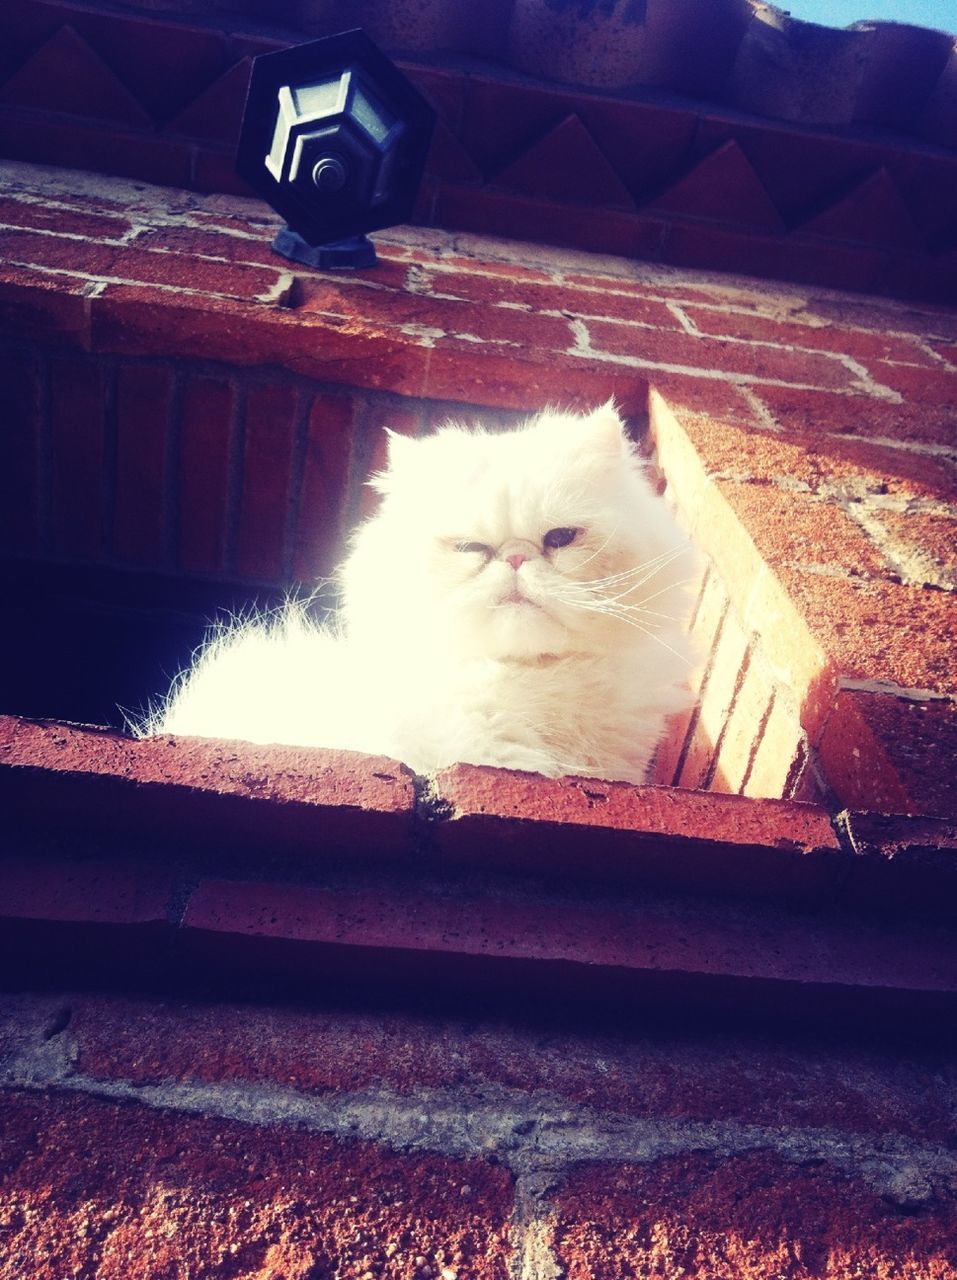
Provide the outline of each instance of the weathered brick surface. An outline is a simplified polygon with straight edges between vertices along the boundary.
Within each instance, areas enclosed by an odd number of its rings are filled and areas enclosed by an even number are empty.
[[[836,1280],[855,1273],[886,1280],[946,1280],[957,1265],[957,1214],[951,1194],[919,1214],[902,1214],[874,1191],[849,1184],[839,1173],[826,1167],[803,1167],[771,1154],[759,1153],[718,1163],[705,1155],[684,1155],[645,1165],[598,1165],[582,1168],[559,1194],[553,1246],[569,1280],[610,1280],[654,1274],[671,1280],[681,1276],[707,1276],[716,1280],[795,1280],[805,1277]]]
[[[837,842],[824,810],[777,801],[753,802],[730,797],[582,779],[549,780],[459,764],[436,775],[435,796],[443,816],[433,836],[441,856],[469,866],[503,865],[517,871],[538,870],[560,875],[574,868],[597,878],[730,888],[746,893],[816,896],[827,892],[836,872]],[[588,857],[583,865],[581,851],[587,845]]]
[[[679,1006],[763,1017],[787,1008],[799,1020],[843,1019],[856,1024],[889,1016],[905,1025],[944,1024],[953,1016],[957,978],[949,937],[938,928],[881,927],[842,918],[811,923],[756,911],[746,923],[737,915],[690,903],[664,914],[656,904],[633,903],[622,907],[588,900],[583,904],[524,897],[475,897],[420,888],[330,889],[212,879],[203,880],[188,901],[177,949],[185,962],[220,982],[264,981],[287,989],[322,990],[359,983],[362,988],[406,995],[422,992],[471,999],[476,993],[520,1001],[540,999],[566,1007],[630,1008]]]
[[[921,700],[852,688],[840,694],[820,742],[821,759],[828,777],[848,805],[892,813],[923,813],[946,817],[957,813],[957,781],[949,763],[957,750],[957,713],[949,699]]]
[[[106,996],[74,993],[51,999],[48,1020],[69,1009],[68,1035],[75,1046],[75,1068],[87,1078],[146,1086],[179,1083],[273,1085],[321,1095],[358,1094],[377,1088],[410,1099],[423,1090],[460,1091],[464,1110],[473,1098],[500,1088],[526,1095],[543,1109],[556,1103],[638,1117],[834,1129],[850,1134],[894,1134],[948,1143],[955,1133],[944,1054],[914,1046],[902,1057],[892,1047],[739,1032],[716,1028],[701,1036],[681,1030],[524,1025],[501,1018],[479,1020],[393,1012]],[[17,1028],[29,1027],[32,1004],[12,1003],[0,1043],[14,1047]]]
[[[414,1280],[425,1275],[473,1275],[479,1280],[507,1280],[509,1250],[507,1221],[511,1206],[510,1175],[482,1160],[455,1160],[432,1154],[399,1155],[370,1143],[349,1143],[291,1128],[277,1129],[70,1096],[4,1093],[0,1163],[5,1175],[0,1200],[5,1242],[0,1268],[2,1280],[22,1280],[25,1265],[36,1280],[59,1280],[66,1275],[87,1274],[117,1280],[133,1275],[190,1275],[198,1278],[255,1275],[301,1280],[334,1272],[351,1280],[374,1274],[386,1280]]]
[[[0,782],[10,817],[22,824],[71,828],[84,824],[101,833],[142,829],[144,833],[175,832],[188,844],[217,843],[297,848],[312,859],[331,848],[364,847],[393,855],[407,850],[415,799],[410,773],[395,761],[343,752],[277,747],[260,747],[196,738],[157,737],[135,742],[114,733],[0,716]]]
[[[0,863],[0,953],[7,982],[26,983],[52,975],[61,976],[67,957],[75,972],[99,977],[116,973],[118,965],[129,979],[161,971],[170,930],[166,913],[173,894],[173,876],[161,869],[141,868],[115,857],[75,864],[63,859],[43,863],[41,871],[34,857],[5,856]]]

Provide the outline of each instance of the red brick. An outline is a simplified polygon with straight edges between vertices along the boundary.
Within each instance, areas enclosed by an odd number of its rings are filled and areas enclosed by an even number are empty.
[[[85,280],[56,275],[43,276],[30,268],[0,263],[0,329],[19,342],[25,339],[53,340],[67,346],[88,349],[90,344],[90,314],[87,293],[90,284]]]
[[[118,368],[116,387],[116,472],[112,538],[113,552],[121,559],[154,566],[164,564],[166,549],[167,494],[166,459],[172,393],[172,374],[169,369],[152,366],[125,365]]]
[[[824,810],[772,800],[756,802],[729,796],[583,779],[552,780],[458,764],[437,774],[435,789],[442,816],[433,834],[441,858],[473,867],[504,865],[513,870],[614,881],[629,880],[761,895],[826,893],[838,845]]]
[[[434,252],[407,246],[388,245],[383,247],[385,256],[400,255],[402,260],[420,263],[431,269],[481,273],[488,276],[497,276],[523,288],[527,285],[553,285],[555,275],[547,269],[525,265],[521,245],[505,245],[497,246],[501,256],[492,257],[481,251],[484,246],[478,245],[472,256],[463,256],[462,249],[436,259]]]
[[[653,297],[665,301],[699,303],[707,305],[727,305],[732,297],[736,306],[758,308],[765,306],[769,292],[776,292],[778,287],[755,278],[737,278],[733,284],[709,283],[707,277],[673,272],[670,268],[645,265],[642,269],[642,275],[647,274],[647,278],[632,279],[627,275],[610,275],[600,265],[588,272],[577,263],[574,271],[563,272],[563,278],[568,284],[591,288],[602,288],[640,298]]]
[[[693,707],[685,711],[666,718],[664,730],[656,748],[647,775],[647,781],[652,784],[666,786],[677,785],[676,774],[683,752],[690,725],[693,719]]]
[[[564,351],[573,341],[568,322],[561,317],[483,305],[472,301],[442,298],[395,289],[373,289],[357,284],[350,286],[316,278],[299,280],[298,311],[303,314],[312,312],[373,328],[417,326],[453,337],[468,336],[485,345],[497,343],[537,347],[551,351]]]
[[[671,214],[679,219],[697,218],[704,209],[710,221],[774,233],[784,231],[784,226],[780,215],[737,141],[732,137],[697,159],[694,167],[671,182],[665,191],[653,197],[647,208]]]
[[[572,112],[561,117],[529,146],[489,177],[488,185],[551,200],[560,205],[568,204],[633,211],[634,203],[630,193],[577,113]]]
[[[749,638],[733,609],[729,607],[725,612],[706,670],[693,732],[678,780],[682,787],[698,788],[707,785],[714,775],[717,766],[715,750],[724,731],[735,700],[735,693],[748,659]],[[726,790],[719,780],[717,790]]]
[[[881,292],[894,296],[918,298],[930,304],[951,305],[957,294],[957,253],[952,251],[940,254],[901,255],[891,254],[886,258],[878,286]]]
[[[694,612],[691,631],[696,639],[703,659],[693,674],[691,688],[697,695],[703,682],[707,663],[710,659],[719,636],[728,605],[727,593],[720,576],[710,567]]]
[[[733,483],[718,481],[717,487],[754,542],[763,560],[771,567],[781,564],[821,567],[841,576],[892,577],[894,572],[872,540],[837,504],[767,485]]]
[[[315,395],[309,410],[306,442],[293,543],[292,575],[295,580],[308,582],[330,574],[342,550],[340,542],[343,532],[343,509],[347,492],[356,408],[356,402],[348,397],[319,392]]]
[[[474,1095],[501,1088],[533,1096],[540,1090],[580,1107],[657,1119],[676,1117],[705,1122],[729,1118],[751,1124],[840,1129],[847,1133],[899,1134],[947,1143],[953,1130],[949,1093],[939,1071],[937,1053],[910,1047],[905,1059],[892,1049],[815,1039],[809,1043],[719,1028],[699,1038],[685,1030],[550,1027],[546,1036],[536,1027],[498,1018],[493,1021],[434,1015],[175,999],[94,995],[72,996],[69,1032],[77,1047],[77,1072],[96,1079],[146,1085],[176,1082],[263,1084],[320,1093],[388,1090],[406,1098],[424,1089],[457,1090],[464,1109],[463,1081]],[[15,1029],[28,1025],[27,1009],[7,1004]]]
[[[957,599],[949,592],[906,586],[891,581],[830,577],[783,567],[778,570],[787,591],[812,634],[840,674],[859,679],[885,680],[910,689],[925,689],[952,695],[957,691],[957,674],[953,659],[953,637],[957,632]]]
[[[55,207],[33,201],[27,202],[9,196],[0,198],[0,224],[5,228],[16,228],[48,231],[60,236],[65,235],[94,238],[119,240],[130,232],[133,224],[129,218],[116,213],[91,212],[85,208],[67,208],[62,200],[58,200]]]
[[[3,923],[0,953],[8,979],[34,978],[51,973],[62,977],[65,956],[74,976],[92,969],[131,972],[142,964],[160,965],[165,957],[163,949],[170,931],[165,910],[173,892],[172,874],[159,869],[138,867],[129,861],[51,862],[33,856],[5,858],[0,862],[0,913]]]
[[[684,512],[705,553],[710,556],[746,629],[761,635],[763,651],[778,679],[787,686],[800,707],[802,722],[813,742],[832,704],[836,685],[836,672],[818,636],[812,635],[797,600],[792,599],[780,573],[771,572],[759,555],[753,539],[734,514],[726,500],[707,475],[685,429],[688,414],[673,410],[664,397],[656,393],[651,398],[652,429],[660,460],[673,485],[676,502]]]
[[[0,231],[0,242],[5,258],[11,262],[113,281],[156,285],[160,287],[241,299],[272,298],[278,296],[277,290],[286,265],[277,257],[270,268],[164,251],[154,251],[87,239],[80,242],[51,235],[10,229]]]
[[[845,296],[825,295],[808,297],[804,308],[809,318],[818,318],[841,325],[864,329],[880,333],[906,333],[922,339],[930,337],[957,340],[957,321],[952,308],[940,307],[921,303],[893,302],[885,298]]]
[[[295,388],[278,384],[253,385],[246,392],[244,403],[242,481],[239,497],[235,568],[242,578],[277,583],[282,581],[285,565],[285,547],[293,442],[298,400]]]
[[[120,71],[126,83],[135,87],[137,97],[156,122],[162,122],[214,80],[229,57],[223,34],[219,30],[165,20],[162,14],[152,21],[141,11],[137,14],[128,14],[120,21],[112,20],[116,16],[97,13],[73,14],[72,18],[101,55]],[[178,69],[175,78],[168,75],[171,65]]]
[[[272,233],[261,230],[250,223],[230,225],[224,218],[222,227],[214,221],[208,221],[202,226],[166,225],[144,229],[136,236],[135,247],[145,250],[166,251],[190,258],[204,257],[279,269],[287,262],[271,249]],[[229,234],[233,230],[240,234]]]
[[[0,864],[0,875],[3,883],[2,910],[8,921],[120,925],[145,925],[165,923],[167,902],[173,885],[170,874],[159,869],[137,868],[135,863],[98,861],[50,862],[26,856],[17,858],[5,857]]]
[[[769,715],[761,731],[750,771],[744,783],[743,790],[744,795],[759,797],[792,795],[801,782],[801,771],[807,764],[807,743],[798,715],[780,690],[776,690]]]
[[[842,692],[837,697],[833,712],[826,725],[818,747],[819,757],[829,785],[841,803],[849,807],[874,809],[880,812],[905,813],[911,811],[911,800],[896,771],[887,758],[886,748],[880,737],[868,723],[866,718],[867,702],[858,694]]]
[[[358,892],[204,879],[188,900],[179,939],[184,964],[233,983],[255,978],[301,989],[368,983],[379,997],[387,990],[525,998],[611,1005],[634,1001],[686,1002],[706,1007],[767,1012],[785,1007],[796,1017],[887,1017],[893,1009],[901,1018],[952,1018],[957,978],[949,936],[923,922],[918,935],[909,928],[825,922],[782,922],[779,913],[767,921],[753,904],[747,924],[693,904],[671,915],[640,904],[630,909],[565,902],[450,895],[392,887]]]
[[[872,359],[896,361],[926,367],[935,365],[934,357],[914,338],[851,328],[829,323],[811,324],[803,311],[791,310],[786,321],[773,319],[767,316],[725,307],[705,308],[687,305],[682,308],[696,328],[707,335],[770,343],[783,348],[795,347],[832,352],[861,361]]]
[[[682,366],[689,369],[712,370],[742,375],[748,383],[759,384],[767,380],[788,382],[830,388],[850,387],[856,376],[838,360],[814,353],[741,342],[727,342],[717,338],[703,338],[680,332],[660,333],[654,330],[595,320],[586,322],[592,346],[597,351],[667,366]]]
[[[475,343],[450,337],[441,340],[430,354],[423,391],[430,399],[453,400],[487,404],[499,408],[534,411],[554,401],[556,393],[556,368],[560,369],[562,407],[580,410],[590,409],[614,396],[625,417],[641,413],[647,401],[647,383],[631,369],[626,370],[599,359],[573,358],[558,360],[555,352],[534,348],[485,346],[478,355]]]
[[[194,1280],[217,1280],[232,1273],[300,1280],[336,1272],[357,1280],[370,1271],[386,1280],[409,1280],[422,1273],[414,1259],[423,1255],[435,1269],[466,1266],[474,1280],[507,1280],[513,1181],[506,1169],[483,1159],[458,1159],[437,1154],[397,1152],[371,1142],[339,1140],[295,1125],[269,1127],[63,1094],[6,1094],[2,1100],[4,1118],[0,1165],[3,1169],[6,1228],[1,1280],[19,1280],[26,1266],[36,1280],[83,1274],[115,1280],[128,1276],[189,1276]]]
[[[718,424],[735,424],[739,427],[760,425],[750,394],[735,384],[708,377],[699,377],[670,373],[655,374],[653,383],[654,391],[683,422],[689,418],[693,420],[699,415]]]
[[[621,1280],[621,1276],[707,1276],[709,1280],[776,1280],[787,1273],[837,1280],[855,1271],[884,1280],[900,1276],[944,1280],[957,1262],[953,1244],[957,1227],[957,1214],[950,1196],[929,1204],[921,1214],[894,1212],[879,1192],[826,1162],[796,1164],[784,1155],[763,1151],[723,1158],[711,1152],[682,1153],[644,1164],[595,1163],[578,1167],[557,1194],[550,1239],[567,1280]]]
[[[905,445],[909,442],[953,446],[953,407],[944,403],[924,402],[920,397],[897,404],[877,397],[840,394],[831,391],[765,386],[754,389],[777,423],[787,431],[820,432],[823,425],[828,433],[891,440]]]
[[[98,558],[103,552],[105,508],[104,372],[97,363],[59,357],[51,358],[49,397],[52,450],[52,544],[56,551],[71,558]]]
[[[226,566],[226,528],[229,475],[229,461],[236,393],[232,384],[212,377],[193,375],[184,380],[180,401],[178,490],[179,494],[178,563],[184,570],[223,571]]]
[[[410,774],[396,762],[355,753],[283,747],[262,747],[196,738],[161,737],[134,742],[112,732],[0,716],[0,786],[11,821],[57,828],[86,822],[92,830],[129,837],[131,832],[174,832],[180,845],[296,849],[312,864],[330,852],[347,847],[353,856],[397,857],[408,850],[415,797]]]
[[[957,751],[957,714],[952,703],[945,701],[920,701],[860,690],[850,690],[840,693],[820,745],[821,758],[828,780],[842,802],[850,807],[881,812],[952,816],[957,814],[957,781],[946,763],[954,759]]]
[[[681,329],[681,323],[665,303],[652,296],[654,289],[648,285],[646,296],[616,290],[614,280],[603,286],[573,287],[558,281],[547,284],[532,283],[510,275],[484,273],[484,264],[475,263],[477,269],[470,272],[447,270],[445,262],[439,259],[432,267],[425,268],[427,291],[456,297],[471,302],[496,306],[508,303],[508,309],[519,313],[552,311],[564,314],[616,318],[667,330]]]
[[[0,473],[0,545],[10,552],[38,552],[41,534],[39,502],[40,472],[39,375],[35,356],[14,348],[0,350],[0,419],[5,425]]]
[[[873,360],[867,362],[868,371],[874,381],[895,391],[911,403],[923,406],[940,406],[941,411],[953,414],[957,409],[957,370],[936,363],[928,369]]]
[[[835,484],[845,487],[848,494],[859,496],[863,493],[881,495],[948,498],[954,493],[956,472],[946,459],[873,443],[853,437],[800,430],[775,431],[748,426],[731,420],[720,405],[708,410],[707,386],[702,392],[700,410],[691,412],[678,405],[682,428],[709,472],[723,472],[775,483],[806,485],[811,492],[818,492]],[[673,413],[677,406],[669,384],[661,391]]]
[[[94,349],[105,351],[194,359],[198,349],[208,358],[245,366],[278,366],[308,377],[354,386],[382,388],[408,395],[422,395],[431,353],[428,343],[417,335],[336,320],[282,308],[207,297],[186,302],[182,296],[137,286],[111,285],[92,304]],[[474,362],[474,344],[468,344]]]
[[[79,241],[33,231],[8,228],[0,232],[0,245],[5,260],[15,264],[80,276],[85,279],[110,275],[115,261],[122,251],[116,243],[86,239]]]
[[[743,674],[743,678],[724,728],[717,756],[715,775],[711,785],[711,789],[740,794],[751,771],[751,764],[756,752],[764,725],[770,715],[774,697],[774,688],[768,674],[758,656],[752,652]]]

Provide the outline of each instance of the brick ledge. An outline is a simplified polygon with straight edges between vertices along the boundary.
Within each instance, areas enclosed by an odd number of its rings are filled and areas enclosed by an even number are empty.
[[[344,753],[171,738],[137,742],[94,728],[5,717],[0,719],[0,791],[11,819],[0,868],[4,983],[89,974],[110,984],[144,980],[276,983],[284,990],[326,988],[330,982],[390,990],[643,1006],[842,1022],[889,1017],[934,1030],[952,1023],[957,1001],[957,968],[945,917],[954,917],[957,832],[952,824],[925,819],[841,815],[837,834],[825,810],[813,805],[574,779],[556,781],[460,764],[424,784],[394,762]]]

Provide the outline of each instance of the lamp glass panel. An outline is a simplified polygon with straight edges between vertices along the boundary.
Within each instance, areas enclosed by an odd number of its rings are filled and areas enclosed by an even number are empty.
[[[351,114],[378,146],[382,145],[395,122],[396,117],[371,96],[360,83],[356,82],[351,105]]]
[[[347,89],[348,73],[342,73],[331,78],[310,84],[295,86],[292,90],[297,116],[301,119],[315,119],[334,114],[342,110]]]

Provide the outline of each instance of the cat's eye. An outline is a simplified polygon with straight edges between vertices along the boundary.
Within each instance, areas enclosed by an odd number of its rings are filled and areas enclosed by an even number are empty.
[[[488,546],[479,542],[471,541],[462,541],[455,544],[455,548],[458,552],[480,554],[486,556],[491,557],[492,553],[492,549]]]
[[[547,531],[543,538],[543,546],[548,549],[555,549],[568,546],[575,540],[582,531],[578,528],[560,527]]]

